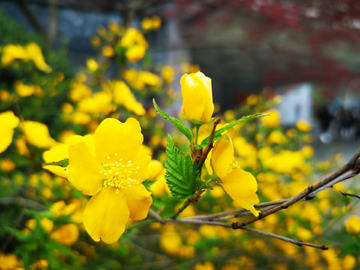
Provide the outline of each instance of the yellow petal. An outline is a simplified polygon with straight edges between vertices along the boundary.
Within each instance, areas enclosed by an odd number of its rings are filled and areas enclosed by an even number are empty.
[[[67,168],[67,172],[68,180],[73,184],[75,188],[83,192],[83,194],[92,196],[96,194],[102,187],[102,181],[105,179],[101,173],[103,167],[99,161],[92,155],[90,149],[85,142],[81,142],[74,145],[69,146],[69,164]]]
[[[14,132],[14,129],[6,127],[7,126],[1,126],[0,129],[0,153],[4,152],[10,145],[12,141]]]
[[[97,194],[90,199],[86,206],[83,216],[83,220],[85,228],[94,241],[100,241],[101,238],[103,242],[109,244],[116,242],[124,232],[130,213],[125,196],[122,192],[116,193],[114,188],[104,188]]]
[[[49,148],[57,143],[56,142],[51,136],[50,136],[48,128],[46,125],[39,122],[31,121],[24,121],[23,126],[23,130],[27,140],[30,144],[37,146],[35,147],[44,148]]]
[[[148,175],[149,171],[148,170],[149,164],[151,160],[151,156],[149,154],[148,156],[147,150],[143,147],[142,146],[136,156],[132,159],[133,168],[138,168],[136,174],[132,176],[135,179],[139,181],[139,183],[143,182],[144,180],[148,179]]]
[[[212,163],[213,170],[217,173],[220,178],[224,177],[228,173],[230,169],[230,165],[233,159],[234,155],[234,150],[233,145],[231,141],[226,139],[226,135],[225,135],[217,141],[212,152],[211,165]]]
[[[138,153],[143,141],[143,135],[141,134],[141,130],[139,122],[133,118],[128,118],[124,124],[116,119],[107,118],[99,125],[95,132],[95,139],[96,157],[104,164],[110,162],[116,163],[121,158],[125,161],[132,160],[134,156]]]
[[[150,206],[151,206],[152,202],[151,192],[147,191],[145,187],[141,184],[133,186],[129,188],[123,189],[122,191],[126,198],[128,207],[130,211],[130,218],[134,220],[142,220],[146,218],[148,214]]]
[[[255,216],[258,216],[258,211],[254,209],[254,205],[259,203],[259,199],[256,193],[257,189],[257,183],[255,178],[252,174],[241,169],[235,169],[225,176],[226,177],[221,178],[222,182],[222,185],[224,189],[234,201],[244,208],[251,211]]]

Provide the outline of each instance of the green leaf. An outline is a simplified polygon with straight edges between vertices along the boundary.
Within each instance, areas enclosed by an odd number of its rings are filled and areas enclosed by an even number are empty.
[[[69,165],[69,159],[65,159],[63,160],[62,160],[54,162],[47,163],[43,163],[43,166],[51,165],[55,166],[66,167]]]
[[[150,186],[154,184],[157,180],[146,180],[142,182],[142,183],[149,192],[150,190]]]
[[[184,134],[189,140],[190,141],[192,141],[193,136],[192,133],[189,128],[186,127],[182,122],[175,118],[170,116],[159,108],[155,101],[155,99],[153,99],[153,102],[155,109],[159,115],[163,116],[164,118],[168,120]]]
[[[169,188],[173,197],[182,200],[188,199],[195,193],[196,189],[196,180],[199,176],[199,171],[197,168],[197,164],[192,162],[191,158],[188,156],[186,156],[175,147],[171,136],[169,135],[167,143],[166,153],[168,157],[165,163],[166,173],[165,177]]]
[[[213,142],[214,142],[221,137],[224,132],[243,122],[256,118],[261,117],[268,115],[269,114],[263,113],[256,113],[256,114],[245,116],[244,116],[240,119],[220,129],[215,132]],[[210,138],[210,136],[209,136],[202,141],[200,146],[202,147],[206,147],[208,145]]]

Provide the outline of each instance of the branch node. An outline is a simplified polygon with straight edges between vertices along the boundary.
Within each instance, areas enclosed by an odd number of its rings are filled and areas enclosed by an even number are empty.
[[[283,209],[287,209],[289,207],[285,205],[281,205],[282,210]]]
[[[305,199],[306,200],[311,200],[315,198],[315,195],[310,195],[310,194],[306,196]]]
[[[322,250],[328,250],[329,248],[323,245],[321,247]]]
[[[236,223],[232,223],[231,226],[233,230],[234,228],[234,230],[238,228],[237,223],[236,221]]]
[[[309,186],[307,189],[310,194],[313,190],[315,188],[313,186]]]
[[[263,218],[263,215],[260,211],[259,214],[259,219]]]

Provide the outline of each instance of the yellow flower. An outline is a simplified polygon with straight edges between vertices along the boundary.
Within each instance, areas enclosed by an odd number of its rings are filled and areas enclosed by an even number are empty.
[[[118,32],[120,27],[119,26],[117,22],[113,21],[111,22],[109,22],[108,26],[110,31],[114,33]]]
[[[305,158],[309,158],[313,156],[315,151],[314,152],[314,148],[313,147],[309,145],[305,145],[301,150],[302,153]]]
[[[77,225],[75,224],[65,224],[60,228],[52,232],[51,237],[56,240],[60,243],[70,246],[72,244],[76,242],[79,236],[79,230]]]
[[[84,194],[92,197],[87,204],[83,216],[85,229],[96,242],[102,240],[106,243],[113,243],[117,241],[123,233],[130,217],[133,220],[140,220],[145,219],[152,203],[151,193],[146,190],[142,183],[147,177],[147,170],[151,157],[146,154],[142,146],[143,138],[139,122],[133,118],[129,118],[124,124],[115,119],[107,118],[99,125],[94,134],[95,146],[95,155],[93,155],[90,148],[83,142],[69,146],[69,165],[67,169],[68,180],[79,190]]]
[[[17,256],[13,254],[6,254],[8,255],[2,254],[0,251],[0,269],[3,270],[13,270],[17,269],[18,261]]]
[[[26,85],[21,82],[22,81],[18,81],[15,83],[15,87],[14,87],[17,94],[21,97],[27,97],[35,93],[35,86],[33,85]]]
[[[127,59],[131,62],[135,62],[141,59],[145,56],[146,51],[146,47],[142,45],[133,45],[126,51],[125,55]]]
[[[138,73],[138,80],[140,80],[145,84],[152,86],[155,86],[160,84],[160,80],[159,76],[155,74],[148,71],[143,71]]]
[[[101,91],[96,93],[89,97],[87,97],[80,101],[78,105],[78,110],[83,112],[92,113],[100,113],[105,112],[108,110],[111,103],[111,97],[108,93],[104,91]]]
[[[25,48],[27,52],[29,59],[31,59],[35,65],[38,69],[44,72],[49,73],[53,70],[52,69],[49,65],[48,66],[45,62],[40,46],[37,44],[32,42],[32,43],[27,44]]]
[[[151,30],[152,28],[152,20],[148,17],[144,17],[141,21],[141,25],[144,30]]]
[[[261,118],[261,121],[265,127],[269,128],[273,128],[278,126],[280,123],[280,119],[281,115],[280,114],[277,110],[272,109],[265,112],[266,113],[270,115]]]
[[[14,162],[10,159],[2,159],[0,162],[0,170],[7,172],[9,172],[15,169],[16,166]]]
[[[137,101],[134,95],[131,91],[129,87],[122,81],[114,81],[112,85],[109,86],[112,87],[113,95],[113,100],[115,104],[120,104],[130,111],[131,111],[138,115],[144,115],[146,112],[141,103],[137,102]]]
[[[305,132],[309,132],[312,128],[312,127],[311,123],[308,122],[304,120],[298,120],[296,123],[296,127],[301,131]]]
[[[249,95],[247,99],[247,103],[251,105],[253,105],[257,103],[258,101],[258,96],[254,94],[250,95]]]
[[[10,145],[12,141],[14,133],[14,129],[18,126],[20,121],[18,117],[16,117],[12,111],[5,111],[7,112],[0,113],[0,153],[4,152]]]
[[[172,83],[174,81],[175,73],[173,68],[169,65],[166,65],[162,67],[161,73],[166,83]]]
[[[33,145],[40,148],[49,148],[57,143],[56,142],[51,136],[50,137],[49,131],[47,126],[41,123],[33,121],[24,121],[23,126],[23,131],[28,142]]]
[[[359,234],[360,230],[360,218],[356,216],[352,215],[345,221],[345,226],[348,232],[352,234]]]
[[[157,29],[161,27],[162,22],[160,17],[158,16],[153,16],[151,19],[152,23],[152,27],[153,29]]]
[[[114,56],[115,53],[113,48],[111,46],[105,45],[107,46],[103,46],[102,49],[102,54],[105,56],[110,58]]]
[[[16,59],[27,59],[28,57],[28,56],[25,49],[22,46],[18,45],[9,44],[5,46],[4,46],[2,54],[2,64],[4,67],[10,64]]]
[[[208,261],[203,264],[197,263],[194,268],[194,270],[215,270],[215,268],[213,264],[210,262]]]
[[[196,72],[198,73],[184,74],[180,80],[183,100],[182,111],[183,114],[188,121],[195,123],[205,123],[210,121],[214,110],[212,91],[211,79],[207,77],[201,72]]]
[[[95,46],[96,46],[100,45],[100,41],[101,42],[99,37],[95,36],[93,36],[90,38],[90,42]]]
[[[277,130],[271,132],[268,138],[268,142],[275,144],[282,144],[287,142],[285,141],[287,141],[285,136],[283,135],[281,131]]]
[[[71,87],[70,93],[69,94],[69,98],[73,101],[77,102],[84,98],[85,97],[90,96],[92,93],[91,89],[89,87],[82,83],[76,82],[74,82]]]
[[[260,202],[256,192],[258,188],[256,180],[252,174],[241,169],[235,161],[234,163],[234,147],[228,132],[219,139],[216,142],[211,154],[211,167],[208,160],[205,164],[210,174],[213,174],[213,169],[221,181],[220,184],[233,200],[242,207],[252,212],[255,216],[259,216],[259,211],[255,210],[254,205]]]
[[[10,94],[9,92],[5,90],[1,90],[0,93],[0,100],[2,101],[6,101],[10,98]]]
[[[98,68],[99,67],[97,62],[93,59],[89,59],[86,61],[86,65],[88,69],[92,72],[96,71]]]

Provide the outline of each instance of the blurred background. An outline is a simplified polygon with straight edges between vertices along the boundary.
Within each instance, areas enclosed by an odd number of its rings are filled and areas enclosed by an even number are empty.
[[[178,118],[182,106],[180,80],[185,73],[202,72],[212,80],[216,116],[228,123],[257,112],[268,112],[270,116],[252,120],[238,126],[234,134],[233,143],[237,165],[257,177],[259,202],[277,201],[295,195],[338,168],[352,157],[360,146],[360,2],[356,0],[173,0],[0,0],[0,269],[193,269],[198,270],[285,269],[360,269],[360,218],[357,197],[342,196],[339,191],[357,194],[359,184],[350,180],[320,193],[312,200],[300,203],[251,225],[257,229],[331,247],[328,251],[301,247],[237,230],[228,230],[223,227],[159,224],[151,217],[138,223],[130,221],[119,241],[111,245],[93,241],[84,228],[82,214],[89,199],[68,182],[65,168],[44,164],[68,158],[68,147],[78,140],[89,140],[101,121],[109,116],[124,121],[133,116],[140,122],[146,151],[152,156],[149,180],[145,185],[152,193],[153,202],[152,209],[165,218],[172,216],[183,203],[171,195],[166,186],[164,165],[167,136],[170,132],[177,147],[189,154],[188,139],[156,113],[152,101],[153,97],[165,112]],[[204,193],[197,204],[192,204],[181,214],[181,218],[231,210],[238,207],[219,185],[214,184],[214,190]],[[200,128],[199,140],[209,136],[211,125]],[[223,220],[238,221],[253,214],[243,213],[245,217],[226,216]],[[202,177],[211,177],[204,168]]]
[[[148,40],[153,62],[165,63],[174,66],[189,62],[197,64],[206,75],[213,79],[214,101],[219,104],[222,112],[239,105],[251,94],[258,94],[265,91],[270,95],[282,95],[283,99],[278,108],[282,114],[281,124],[291,127],[301,118],[314,124],[316,155],[320,158],[328,158],[332,151],[340,151],[345,155],[359,144],[360,130],[360,109],[359,105],[360,79],[360,3],[354,0],[308,1],[225,0],[203,1],[130,1],[20,0],[12,1],[0,0],[0,6],[5,15],[24,25],[29,32],[38,32],[54,51],[65,48],[67,52],[67,58],[75,70],[85,65],[86,59],[97,54],[90,41],[100,27],[105,27],[110,22],[139,27],[142,18],[155,15],[160,16],[163,26],[150,34]],[[116,63],[106,73],[110,78],[116,74]],[[179,75],[174,84],[174,89],[179,90]]]

